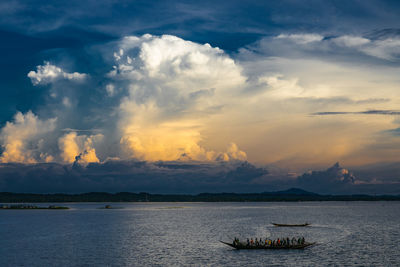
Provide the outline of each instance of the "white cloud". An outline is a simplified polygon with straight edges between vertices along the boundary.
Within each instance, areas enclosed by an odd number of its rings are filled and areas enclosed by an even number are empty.
[[[365,45],[370,43],[371,41],[368,39],[363,37],[355,36],[346,35],[342,36],[335,38],[332,39],[333,42],[341,46],[352,47],[356,47]]]
[[[242,73],[242,67],[219,48],[212,47],[208,44],[199,44],[168,35],[154,36],[148,34],[140,37],[129,36],[109,45],[115,51],[103,50],[107,55],[113,55],[111,70],[103,76],[105,83],[95,83],[92,88],[102,84],[102,89],[93,91],[114,98],[104,102],[104,107],[109,113],[92,113],[99,110],[98,102],[92,103],[91,99],[102,99],[94,97],[90,99],[74,99],[80,94],[74,94],[75,85],[70,85],[66,91],[63,83],[55,83],[52,89],[58,91],[52,93],[52,103],[59,101],[58,110],[54,110],[54,104],[49,105],[48,112],[59,114],[60,122],[58,131],[53,127],[48,133],[50,138],[44,138],[36,147],[39,156],[28,153],[25,144],[31,145],[30,137],[24,134],[15,142],[4,141],[3,161],[40,162],[51,160],[70,164],[75,163],[83,165],[112,157],[117,157],[122,159],[133,158],[150,161],[183,159],[183,155],[194,160],[214,160],[222,154],[226,160],[246,160],[246,153],[240,150],[236,144],[232,143],[226,152],[220,152],[203,145],[203,131],[207,126],[208,120],[214,116],[223,114],[223,107],[231,105],[239,98],[246,85],[246,78]],[[88,74],[68,73],[46,61],[43,66],[38,66],[36,71],[29,72],[28,76],[34,85],[44,85],[61,79],[81,80],[86,78]],[[76,130],[65,134],[64,128],[79,128],[79,125],[86,127],[93,120],[97,121],[96,127],[101,128],[101,135],[85,135]],[[226,145],[235,140],[232,138],[221,145]],[[99,136],[106,136],[101,143]],[[77,109],[65,109],[73,106]],[[70,126],[72,120],[75,126]],[[2,131],[8,131],[6,126]]]
[[[107,84],[106,87],[106,91],[108,95],[109,96],[111,97],[112,95],[113,97],[116,92],[115,86],[112,84]]]
[[[37,66],[37,70],[35,71],[31,71],[26,75],[30,78],[33,85],[45,85],[55,81],[59,79],[63,79],[79,81],[84,80],[87,76],[87,74],[75,72],[71,73],[67,73],[62,69],[61,68],[51,64],[49,62],[45,62],[45,65],[41,65]]]
[[[71,102],[69,98],[68,97],[64,97],[62,101],[62,102],[65,107],[71,107]]]
[[[362,51],[367,54],[371,56],[391,61],[399,61],[400,59],[400,38],[390,38],[386,39],[373,41],[370,45],[363,48]]]
[[[279,39],[284,39],[289,40],[298,44],[307,44],[309,43],[322,41],[324,37],[322,35],[316,34],[281,34],[277,36],[274,38]]]
[[[123,160],[131,158],[150,161],[168,160],[246,160],[262,162],[309,162],[318,161],[322,164],[351,157],[352,153],[372,140],[373,132],[393,128],[389,119],[369,119],[368,124],[361,120],[321,118],[307,115],[320,111],[384,109],[395,109],[400,100],[398,96],[398,67],[381,64],[370,68],[364,62],[377,62],[369,54],[382,58],[396,57],[396,42],[392,39],[370,40],[355,36],[340,36],[336,38],[326,38],[315,34],[283,35],[267,38],[247,50],[243,49],[233,57],[210,45],[191,42],[171,35],[158,36],[146,35],[138,37],[131,36],[101,47],[107,65],[100,68],[108,71],[89,80],[87,84],[93,91],[81,95],[80,84],[53,83],[54,97],[48,99],[49,105],[41,108],[41,114],[57,114],[59,130],[43,124],[41,128],[51,130],[32,135],[18,135],[14,143],[10,131],[2,137],[3,150],[2,161],[40,162],[51,161],[83,165],[116,157]],[[32,83],[43,84],[60,79],[72,79],[76,76],[47,63],[31,74]],[[391,100],[384,102],[367,100],[384,98]],[[101,133],[102,141],[91,133]],[[39,124],[46,123],[33,115]],[[328,137],[333,132],[335,137]]]
[[[119,43],[114,55],[115,63],[114,68],[108,75],[119,88],[124,88],[130,94],[121,101],[119,112],[120,116],[119,127],[121,134],[121,143],[129,155],[146,160],[176,160],[184,154],[193,159],[204,160],[215,159],[217,153],[207,150],[198,144],[203,140],[200,131],[209,115],[214,114],[217,107],[225,104],[244,87],[246,78],[241,74],[241,67],[220,49],[214,48],[207,44],[203,45],[184,40],[174,36],[166,35],[160,36],[145,35],[141,37],[126,37]]]
[[[391,61],[398,61],[400,58],[400,39],[398,36],[376,39],[369,39],[363,36],[351,35],[344,35],[333,38],[325,38],[324,36],[316,34],[281,34],[271,39],[267,37],[262,43],[272,51],[278,51],[287,55],[295,55],[299,56],[299,53],[307,51],[310,56],[320,56],[316,53],[329,53],[329,55],[336,54],[341,55],[342,49],[346,49],[346,53],[351,53],[355,54],[359,53],[381,59]],[[303,47],[292,47],[286,40],[288,40]],[[346,58],[350,61],[355,60],[351,56]],[[273,48],[269,47],[272,45],[276,46]],[[276,43],[277,40],[282,42],[280,43]],[[275,42],[271,42],[272,39]]]

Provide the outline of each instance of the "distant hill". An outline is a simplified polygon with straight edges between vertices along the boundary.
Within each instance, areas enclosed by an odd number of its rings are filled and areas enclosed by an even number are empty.
[[[299,201],[359,201],[400,200],[400,195],[382,195],[378,196],[364,195],[321,195],[296,188],[292,188],[285,191],[256,193],[203,193],[195,195],[165,194],[151,194],[143,192],[139,193],[122,192],[118,193],[95,192],[78,194],[34,194],[14,193],[4,192],[0,193],[0,203],[30,203],[73,202],[260,202]]]
[[[318,194],[310,192],[307,191],[299,188],[291,188],[289,189],[284,191],[270,192],[265,192],[264,194],[282,195],[289,195],[306,196],[318,196]]]

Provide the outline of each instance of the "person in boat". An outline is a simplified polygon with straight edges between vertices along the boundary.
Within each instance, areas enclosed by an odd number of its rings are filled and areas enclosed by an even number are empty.
[[[293,245],[295,245],[296,239],[297,238],[293,237],[291,243]]]
[[[301,239],[301,244],[303,245],[305,242],[305,238],[303,236]]]
[[[280,246],[281,244],[281,242],[279,238],[277,240],[277,246]]]
[[[247,246],[250,246],[250,242],[248,238],[247,239]]]
[[[301,244],[301,238],[299,237],[297,241],[298,244]]]
[[[251,247],[252,246],[254,245],[254,241],[253,238],[251,238],[250,243]]]

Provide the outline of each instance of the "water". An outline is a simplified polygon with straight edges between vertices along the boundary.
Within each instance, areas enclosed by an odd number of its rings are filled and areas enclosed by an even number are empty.
[[[122,209],[99,209],[104,203],[67,204],[72,210],[0,210],[0,266],[329,266],[400,266],[400,202],[303,202],[301,203],[130,203],[112,204]],[[304,236],[307,241],[316,241],[319,245],[303,250],[234,250],[218,242],[219,239],[229,241],[235,236],[244,239],[248,237],[258,238],[267,236],[271,238],[299,236]],[[294,223],[302,223],[307,221],[312,223],[312,227],[296,228],[283,228],[271,226],[269,222]]]

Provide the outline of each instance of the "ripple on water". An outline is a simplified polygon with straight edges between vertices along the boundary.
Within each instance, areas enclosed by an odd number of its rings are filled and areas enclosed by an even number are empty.
[[[124,208],[112,210],[98,209],[105,203],[72,204],[72,210],[51,212],[41,211],[26,212],[16,211],[1,211],[0,216],[0,248],[0,266],[192,266],[364,266],[396,266],[400,257],[399,241],[400,235],[400,202],[394,202],[350,202],[312,202],[306,203],[120,203],[112,206]],[[318,245],[302,251],[262,251],[252,250],[235,251],[217,241],[228,240],[237,235],[240,239],[251,238],[304,236],[306,240],[318,242]],[[297,223],[311,222],[311,227],[273,227],[270,222]]]

